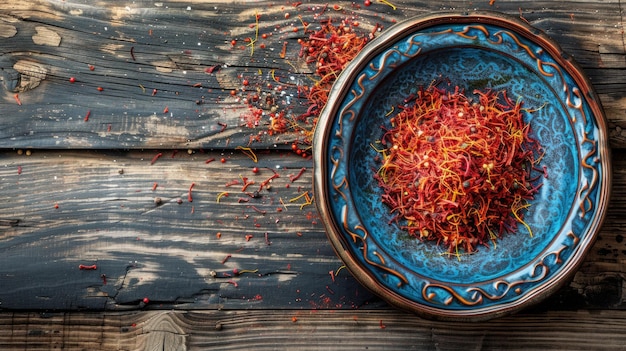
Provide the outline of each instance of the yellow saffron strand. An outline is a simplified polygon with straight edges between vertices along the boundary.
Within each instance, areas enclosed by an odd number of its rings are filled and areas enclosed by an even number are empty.
[[[258,162],[258,159],[256,155],[250,147],[237,146],[236,149],[240,150],[246,155],[253,160],[254,164]]]

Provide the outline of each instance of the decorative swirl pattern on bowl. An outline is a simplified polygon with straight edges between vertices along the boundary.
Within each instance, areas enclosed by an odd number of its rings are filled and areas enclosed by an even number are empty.
[[[591,244],[604,216],[610,184],[610,169],[604,116],[590,85],[582,73],[549,38],[522,22],[490,13],[467,15],[447,14],[414,19],[394,27],[370,44],[346,69],[334,86],[315,133],[315,189],[318,207],[325,220],[329,239],[348,267],[363,284],[392,303],[430,317],[485,319],[516,310],[530,302],[536,302],[557,288],[573,273]],[[543,162],[549,173],[526,215],[526,220],[534,234],[532,238],[524,228],[499,240],[496,247],[482,248],[475,254],[462,256],[460,260],[448,257],[436,244],[411,238],[390,221],[389,209],[380,202],[381,189],[372,175],[380,165],[375,162],[377,152],[371,145],[381,138],[389,113],[420,86],[427,86],[438,78],[459,86],[469,93],[476,89],[506,90],[510,98],[522,100],[535,138],[540,140],[545,150]]]

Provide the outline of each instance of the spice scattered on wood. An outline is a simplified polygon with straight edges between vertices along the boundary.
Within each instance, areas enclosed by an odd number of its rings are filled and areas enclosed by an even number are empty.
[[[189,188],[188,193],[188,202],[193,202],[192,191],[192,190],[195,185],[195,184],[196,183],[192,182]]]
[[[153,158],[151,161],[151,165],[153,165],[159,158],[163,156],[163,154],[161,153],[157,153]]]
[[[267,212],[267,211],[259,209],[259,208],[253,205],[252,205],[249,207],[258,213],[265,215]]]
[[[257,163],[258,161],[257,155],[254,152],[250,147],[237,146],[236,149],[239,150],[240,150],[254,162]]]
[[[230,181],[225,184],[225,187],[231,187],[229,186],[239,185],[240,183],[240,181],[238,179],[234,179]]]
[[[297,180],[303,175],[306,170],[306,168],[304,167],[302,167],[299,172],[299,173],[295,175],[291,175],[289,176],[290,180],[292,183]]]
[[[310,196],[309,191],[306,191],[301,194],[300,195],[289,200],[289,202],[296,202],[302,198],[306,199],[304,203],[300,205],[300,210],[302,210],[305,206],[310,205],[313,203],[313,196]]]
[[[268,232],[265,232],[264,235],[265,241],[267,246],[271,245],[271,241],[269,240],[269,236]]]
[[[241,190],[242,192],[246,192],[247,188],[251,185],[255,184],[255,181],[251,180],[250,180],[246,177],[242,177],[240,176],[244,184],[243,185]]]
[[[398,8],[395,5],[386,0],[378,0],[378,2],[379,2],[386,5],[390,6],[392,9],[392,10],[396,10]]]
[[[364,47],[369,40],[369,35],[361,34],[354,30],[350,21],[343,21],[335,26],[330,19],[323,22],[320,29],[312,33],[305,39],[299,40],[301,51],[306,63],[314,65],[316,77],[314,84],[306,90],[309,109],[297,119],[302,120],[312,116],[314,126],[316,118],[327,103],[331,87],[343,69]],[[311,130],[309,134],[313,135]]]
[[[229,195],[229,193],[227,192],[222,192],[220,193],[219,193],[217,197],[217,201],[218,203],[220,202],[222,197],[228,197]]]
[[[223,132],[227,127],[227,124],[222,122],[217,122],[217,124],[221,127],[219,132]]]

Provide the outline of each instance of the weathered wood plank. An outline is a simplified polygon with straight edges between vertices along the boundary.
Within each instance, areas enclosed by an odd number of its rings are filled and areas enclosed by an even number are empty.
[[[180,153],[166,152],[151,165],[156,152],[113,152],[40,150],[28,156],[5,151],[0,156],[0,309],[116,310],[150,308],[208,309],[231,308],[271,309],[350,308],[385,305],[361,287],[345,270],[341,270],[334,281],[329,273],[341,267],[328,242],[313,205],[305,206],[304,193],[311,190],[311,161],[290,153],[279,151],[257,152],[258,164],[239,151]],[[626,250],[623,233],[626,226],[626,158],[622,149],[613,154],[615,176],[612,197],[606,221],[597,241],[573,281],[541,307],[547,309],[608,308],[623,309]],[[252,198],[262,182],[273,176],[274,172],[280,176]],[[256,182],[242,192],[243,177]],[[303,168],[308,169],[292,183],[290,178]],[[97,265],[97,270],[79,270],[81,265]],[[192,203],[188,198],[188,191],[193,182]],[[239,185],[225,186],[235,179]],[[235,275],[233,269],[239,269],[244,274]],[[147,305],[142,301],[145,296],[150,300]],[[206,159],[218,159],[207,164]],[[228,195],[217,199],[225,191]]]
[[[566,51],[576,58],[591,78],[604,105],[610,124],[613,147],[626,147],[626,110],[625,106],[626,84],[620,77],[626,64],[620,1],[553,1],[549,3],[532,1],[448,1],[444,2],[396,1],[397,10],[376,1],[368,8],[359,3],[337,2],[342,10],[336,11],[322,3],[293,4],[264,1],[251,4],[195,1],[158,3],[137,0],[131,6],[121,0],[87,5],[77,1],[54,2],[9,0],[0,5],[0,65],[3,85],[2,118],[0,122],[0,147],[5,148],[222,148],[228,145],[245,145],[260,132],[259,148],[288,143],[299,135],[288,132],[278,138],[264,134],[270,122],[267,112],[259,125],[249,129],[242,118],[249,108],[242,101],[250,91],[260,93],[261,99],[272,96],[276,105],[285,107],[296,116],[307,110],[306,100],[298,99],[297,84],[306,85],[311,83],[311,69],[299,59],[297,39],[304,36],[302,20],[312,27],[329,17],[337,19],[353,18],[360,23],[358,30],[369,31],[378,23],[385,28],[411,16],[438,11],[494,10],[522,17],[554,38]],[[255,14],[259,15],[259,33],[268,35],[267,39],[259,38],[254,53],[244,40],[255,37]],[[274,89],[280,85],[271,78],[271,72],[283,82],[289,82],[281,92]],[[281,57],[283,43],[287,43],[285,57]],[[242,84],[244,78],[252,82],[248,87]],[[15,92],[19,94],[20,106],[14,99]],[[224,132],[218,122],[229,125]],[[76,84],[69,83],[70,77],[76,77]],[[83,122],[88,110],[91,118]],[[237,91],[237,96],[229,95],[232,90]]]
[[[591,349],[614,350],[622,349],[626,339],[624,334],[626,311],[578,312],[574,311],[526,313],[481,323],[437,322],[423,320],[409,314],[393,311],[358,310],[354,311],[190,311],[110,312],[101,314],[83,313],[0,313],[0,347],[7,351],[30,350],[177,350],[274,350],[279,349],[302,350],[331,350],[340,345],[342,350],[503,350],[587,350]]]
[[[352,307],[365,305],[373,297],[357,285],[345,271],[332,281],[329,271],[337,271],[341,265],[326,240],[323,228],[313,205],[306,205],[305,192],[311,193],[310,161],[291,153],[258,154],[259,162],[255,163],[241,152],[203,154],[167,153],[150,165],[155,153],[128,152],[122,153],[39,151],[27,156],[4,153],[0,158],[0,190],[3,200],[0,207],[0,308],[37,309],[124,309],[145,307],[142,298],[149,297],[151,306],[167,308],[221,308],[225,306],[244,308],[270,308]],[[97,270],[79,270],[81,265],[97,265]],[[303,167],[307,168],[300,179],[291,181]],[[243,177],[254,183],[243,190]],[[275,175],[280,175],[261,189],[261,184]],[[191,203],[188,197],[191,183],[193,185]],[[218,158],[207,165],[206,159]],[[227,186],[233,180],[237,185]],[[234,274],[236,268],[243,274]]]

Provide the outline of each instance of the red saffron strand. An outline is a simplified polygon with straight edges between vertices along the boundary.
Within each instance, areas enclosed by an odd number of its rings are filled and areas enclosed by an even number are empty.
[[[261,214],[265,215],[267,212],[267,211],[259,209],[259,208],[253,205],[251,205],[250,208],[251,208],[255,211]]]
[[[265,232],[264,235],[266,245],[269,245],[267,246],[271,245],[271,241],[270,241],[268,232]]]
[[[161,153],[157,153],[153,158],[151,161],[151,165],[153,165],[159,158],[163,156],[163,154]]]
[[[193,202],[192,194],[192,190],[195,185],[195,184],[196,183],[192,182],[189,188],[188,193],[188,200],[189,202]]]
[[[302,167],[297,175],[288,177],[292,183],[300,178],[306,170],[306,167]]]

